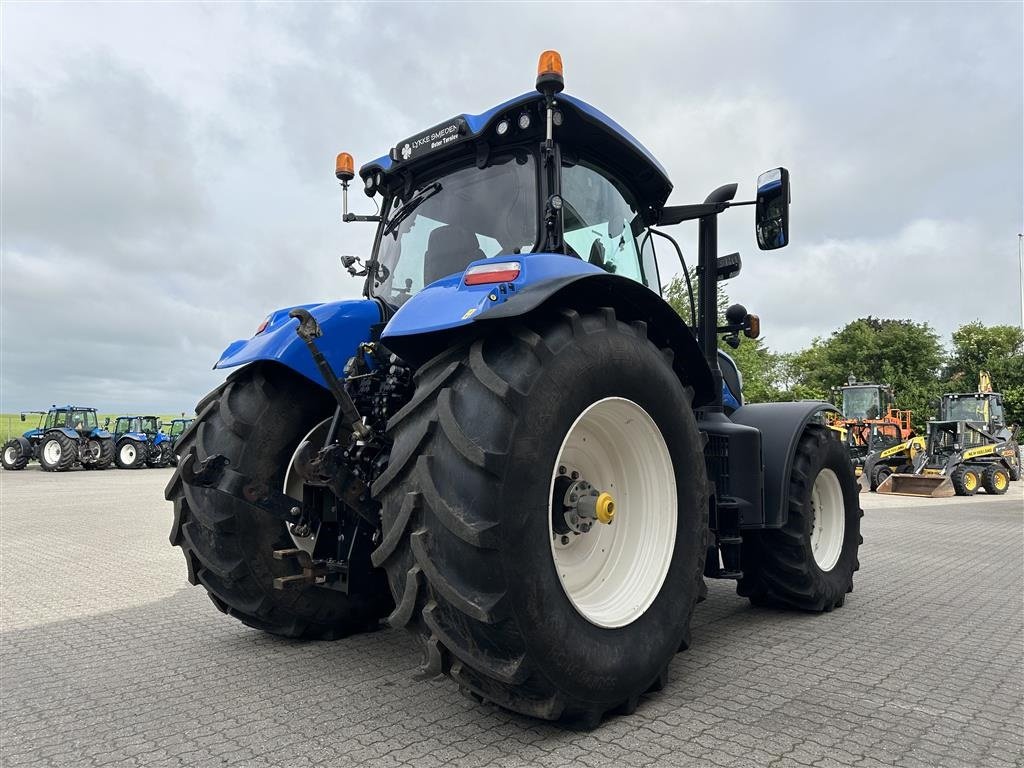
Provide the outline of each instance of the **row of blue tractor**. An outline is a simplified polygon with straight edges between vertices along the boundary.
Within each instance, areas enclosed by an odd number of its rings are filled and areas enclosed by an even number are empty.
[[[109,417],[100,425],[95,408],[69,406],[52,406],[48,411],[32,411],[20,413],[23,422],[30,414],[39,415],[37,426],[10,440],[3,446],[0,462],[5,470],[22,470],[33,460],[37,460],[44,471],[65,471],[76,467],[99,470],[112,468],[135,469],[143,467],[165,467],[178,462],[173,447],[192,419],[173,419],[168,433],[163,432],[162,420],[154,416],[119,416],[111,432]]]
[[[541,56],[535,89],[480,114],[461,114],[402,140],[358,171],[362,189],[379,207],[371,216],[348,211],[348,187],[357,178],[352,156],[341,152],[334,168],[342,187],[342,220],[374,225],[368,257],[342,256],[342,266],[362,282],[363,298],[287,307],[271,313],[251,337],[229,344],[215,367],[235,370],[197,406],[197,423],[180,440],[180,463],[165,492],[175,506],[170,541],[184,551],[189,581],[205,589],[217,609],[255,629],[292,638],[335,639],[387,625],[406,628],[418,639],[425,675],[448,675],[472,698],[535,717],[593,728],[609,713],[631,713],[643,697],[664,688],[674,654],[690,646],[693,607],[707,595],[706,579],[730,579],[752,604],[823,614],[844,605],[857,571],[861,514],[854,471],[843,445],[825,423],[834,406],[824,402],[744,404],[742,376],[718,347],[758,336],[761,321],[738,304],[718,318],[718,283],[741,272],[740,255],[718,253],[718,216],[733,207],[750,206],[758,248],[770,252],[789,243],[790,178],[784,167],[760,175],[754,199],[736,200],[737,184],[718,187],[700,204],[668,205],[674,185],[656,158],[618,123],[580,99],[564,94],[561,56],[549,50]],[[689,221],[698,222],[697,283],[685,320],[661,296],[662,276],[686,267],[681,249],[664,228]]]

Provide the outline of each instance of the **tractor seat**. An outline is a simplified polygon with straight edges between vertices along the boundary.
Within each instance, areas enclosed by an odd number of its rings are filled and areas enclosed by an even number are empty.
[[[485,258],[485,255],[480,248],[476,235],[464,228],[453,225],[445,225],[431,231],[424,259],[424,286],[447,276],[464,271],[470,262]]]

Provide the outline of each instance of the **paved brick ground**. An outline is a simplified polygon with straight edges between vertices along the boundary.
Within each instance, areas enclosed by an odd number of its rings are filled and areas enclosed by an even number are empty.
[[[0,640],[1,766],[77,766],[530,765],[846,766],[1008,766],[1024,764],[1024,673],[1022,669],[1024,482],[1005,497],[934,502],[866,496],[861,572],[844,609],[820,617],[753,609],[726,584],[711,583],[709,599],[697,609],[693,648],[675,659],[669,688],[644,700],[635,716],[614,718],[592,733],[570,732],[472,703],[448,681],[411,680],[416,661],[405,634],[387,630],[337,643],[298,644],[261,635],[217,613],[200,589],[186,586],[183,558],[166,544],[171,512],[161,495],[169,470],[48,475],[35,470],[0,474]]]

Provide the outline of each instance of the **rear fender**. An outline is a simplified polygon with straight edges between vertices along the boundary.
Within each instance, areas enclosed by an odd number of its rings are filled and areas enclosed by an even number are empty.
[[[153,442],[154,445],[158,446],[170,440],[167,436],[162,433],[158,433],[154,439]]]
[[[622,321],[645,321],[649,338],[658,346],[670,348],[674,354],[673,367],[683,383],[694,387],[694,406],[710,402],[714,396],[711,372],[692,332],[670,305],[656,293],[635,280],[609,273],[580,259],[563,255],[539,253],[497,257],[474,262],[469,265],[518,261],[522,267],[518,277],[506,283],[466,286],[462,274],[453,275],[431,284],[407,301],[390,321],[382,333],[382,341],[402,358],[417,366],[461,340],[486,331],[488,325],[513,320],[548,307],[566,306],[582,310],[599,307],[613,307]]]
[[[259,361],[274,361],[282,364],[323,387],[327,386],[316,367],[308,348],[296,334],[297,320],[288,316],[293,307],[276,310],[269,316],[265,328],[249,339],[235,341],[227,347],[215,365],[216,369],[236,367]],[[339,377],[348,361],[356,352],[360,343],[370,340],[372,327],[381,321],[380,307],[374,300],[361,299],[298,306],[309,310],[320,325],[323,335],[316,344]]]
[[[27,456],[31,458],[33,454],[32,442],[24,436],[18,436],[13,439],[18,445],[22,455]]]
[[[119,441],[125,439],[129,439],[136,442],[147,443],[148,439],[145,433],[137,432],[127,432],[129,433],[124,433],[119,437]]]
[[[745,405],[734,412],[731,417],[732,422],[754,427],[760,430],[762,438],[762,456],[764,467],[764,528],[781,528],[788,520],[789,488],[794,456],[800,438],[809,424],[816,423],[824,424],[824,413],[839,411],[829,403],[814,401],[795,402]]]
[[[111,434],[108,430],[101,428],[95,428],[90,432],[89,437],[96,439],[103,439],[110,438]]]
[[[66,427],[54,427],[45,431],[45,434],[50,434],[54,432],[59,432],[67,437],[77,441],[80,437],[79,433],[74,430],[74,429]]]

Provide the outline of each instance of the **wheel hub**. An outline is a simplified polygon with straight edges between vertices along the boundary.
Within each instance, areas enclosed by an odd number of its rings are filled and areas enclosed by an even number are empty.
[[[580,472],[576,470],[571,471],[563,465],[559,467],[559,475],[556,479],[551,505],[553,530],[562,536],[586,534],[590,532],[595,522],[606,525],[613,523],[615,512],[615,502],[613,496],[606,491],[600,491],[580,476]]]

